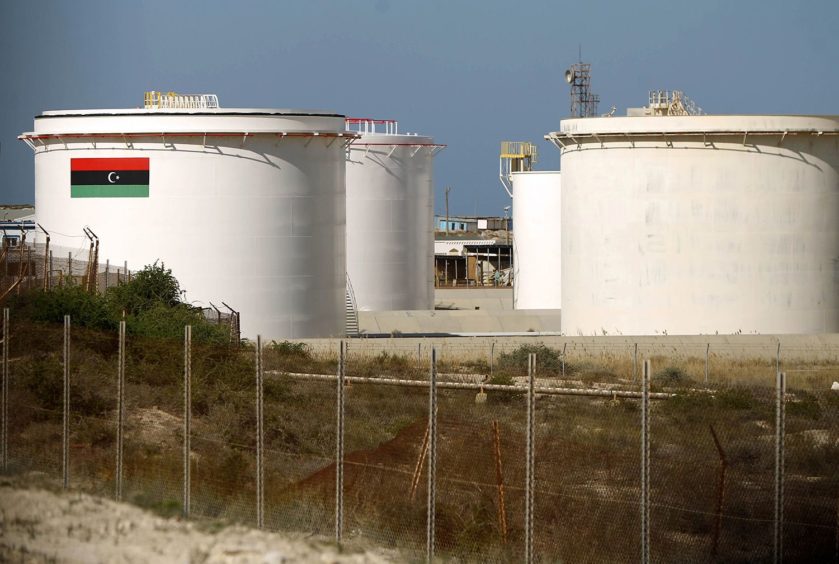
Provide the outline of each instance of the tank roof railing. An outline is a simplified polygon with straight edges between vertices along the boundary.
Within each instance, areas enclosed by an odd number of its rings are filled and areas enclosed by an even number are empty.
[[[171,91],[166,93],[155,91],[146,91],[144,97],[144,109],[219,109],[218,97],[214,94],[186,94],[182,95]]]
[[[386,119],[357,118],[349,117],[345,120],[347,129],[359,133],[376,133],[388,135],[394,135],[398,134],[398,120]],[[376,125],[383,126],[379,132]]]

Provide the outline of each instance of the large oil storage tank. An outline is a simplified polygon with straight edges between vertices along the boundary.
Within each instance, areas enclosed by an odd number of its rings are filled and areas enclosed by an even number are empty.
[[[347,152],[346,172],[347,272],[357,308],[364,311],[409,310],[434,309],[433,158],[443,146],[435,143],[431,137],[399,133],[397,121],[353,118],[347,120],[348,129],[360,135]]]
[[[514,268],[513,301],[515,309],[561,309],[561,200],[559,171],[527,171],[512,173],[514,244]]]
[[[242,335],[252,337],[259,334],[272,339],[337,336],[345,332],[345,148],[356,135],[345,130],[344,116],[327,111],[219,108],[214,95],[184,96],[150,94],[143,109],[47,111],[34,119],[34,131],[20,136],[34,149],[36,219],[51,234],[53,244],[76,247],[84,226],[89,226],[101,240],[100,257],[138,269],[159,259],[174,272],[191,303],[224,302],[240,312]]]
[[[567,334],[819,333],[839,330],[839,116],[745,116],[660,116],[569,119],[561,122],[560,131],[547,135],[562,151],[562,330]]]

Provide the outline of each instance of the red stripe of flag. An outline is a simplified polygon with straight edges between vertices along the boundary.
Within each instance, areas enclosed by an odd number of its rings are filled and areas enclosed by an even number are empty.
[[[149,158],[71,158],[71,171],[108,171],[149,170]]]

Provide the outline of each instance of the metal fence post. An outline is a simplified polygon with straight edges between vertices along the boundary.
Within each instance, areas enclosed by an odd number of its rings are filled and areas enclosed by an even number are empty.
[[[561,371],[562,377],[564,380],[565,376],[565,364],[566,354],[567,342],[563,344],[563,348],[561,356],[561,366],[562,370]]]
[[[122,502],[123,494],[123,455],[125,404],[125,344],[126,322],[120,320],[119,330],[118,367],[117,396],[117,430],[115,488],[115,499]]]
[[[422,366],[422,344],[420,341],[417,346],[417,370],[420,371]]]
[[[776,417],[775,450],[775,485],[774,532],[773,562],[778,563],[783,561],[783,529],[784,507],[784,472],[785,468],[784,453],[785,429],[785,406],[784,402],[786,389],[786,380],[785,373],[778,371],[776,375]]]
[[[777,345],[776,358],[776,374],[780,373],[781,353],[781,345],[780,340]]]
[[[256,498],[257,526],[260,530],[264,528],[264,455],[263,451],[264,445],[264,425],[263,366],[262,343],[261,335],[257,335],[256,346],[256,356],[255,360],[256,370],[256,445]]]
[[[192,326],[185,326],[184,345],[184,409],[183,464],[183,514],[184,518],[189,518],[190,514],[191,470],[190,458],[191,442],[191,340]]]
[[[490,360],[489,364],[490,372],[490,380],[493,378],[494,374],[494,354],[495,342],[494,340],[491,344],[490,349]]]
[[[704,381],[707,386],[709,379],[709,359],[710,343],[707,343],[706,345],[705,362]]]
[[[105,269],[104,284],[104,288],[106,292],[109,287],[109,275],[110,271],[109,264],[109,259],[106,259]]]
[[[343,503],[344,461],[344,428],[345,400],[344,395],[346,351],[346,342],[342,340],[339,344],[338,371],[337,377],[336,408],[336,498],[335,521],[335,541],[340,545],[343,533]]]
[[[71,322],[70,315],[64,315],[63,365],[63,406],[62,457],[63,487],[66,491],[69,486],[69,420],[70,398],[70,332]]]
[[[526,459],[525,509],[525,563],[533,562],[533,523],[535,478],[534,471],[534,450],[535,438],[534,434],[535,420],[535,401],[534,384],[536,368],[536,353],[528,353],[528,383],[527,406]]]
[[[650,563],[650,436],[649,422],[651,362],[647,359],[643,362],[641,409],[641,563],[646,564]]]
[[[436,485],[437,427],[437,361],[436,348],[432,346],[431,357],[429,396],[429,413],[428,434],[429,438],[428,457],[427,520],[427,561],[432,562],[434,557],[435,537]]]
[[[2,452],[2,471],[6,473],[7,469],[9,456],[8,449],[8,429],[9,425],[8,412],[9,380],[10,379],[8,362],[9,356],[9,308],[3,308],[2,359],[2,396],[0,410],[2,410],[0,416],[2,419],[2,437],[0,437]]]
[[[637,367],[638,344],[636,342],[634,345],[633,360],[632,379],[633,384],[636,380],[638,372]]]

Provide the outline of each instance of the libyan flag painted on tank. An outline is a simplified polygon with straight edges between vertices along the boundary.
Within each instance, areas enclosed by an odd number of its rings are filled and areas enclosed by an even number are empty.
[[[71,198],[141,197],[149,197],[149,158],[71,158]]]

